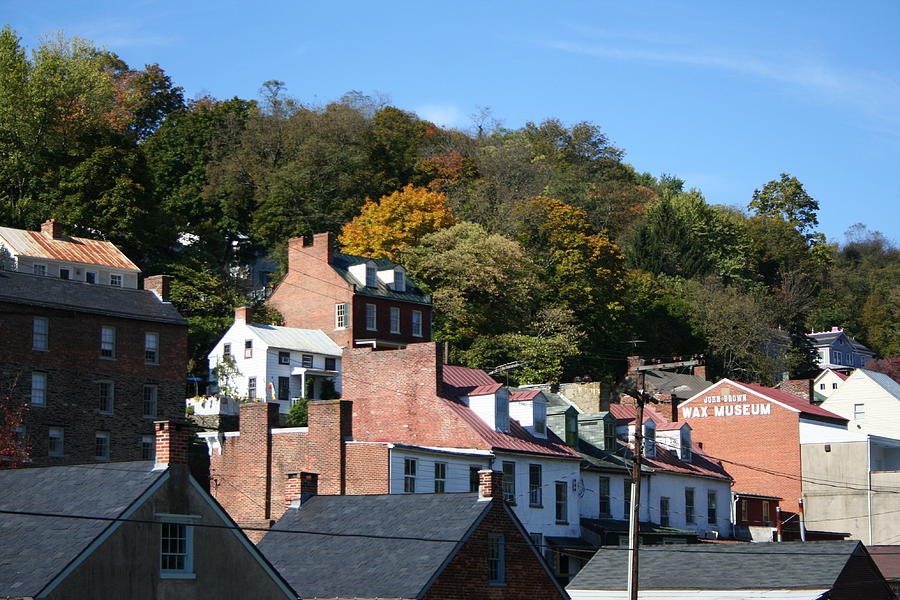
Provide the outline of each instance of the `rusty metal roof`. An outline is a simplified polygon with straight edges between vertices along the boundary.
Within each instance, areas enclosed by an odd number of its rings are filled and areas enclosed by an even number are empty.
[[[139,272],[139,268],[111,242],[68,236],[62,236],[55,239],[48,234],[38,231],[30,231],[4,227],[0,227],[0,238],[9,248],[14,255],[87,264]]]

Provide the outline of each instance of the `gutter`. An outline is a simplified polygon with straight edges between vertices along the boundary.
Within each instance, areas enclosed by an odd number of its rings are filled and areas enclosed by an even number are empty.
[[[871,436],[867,436],[867,511],[868,533],[868,544],[872,545],[873,543],[872,503],[872,480],[871,457]]]

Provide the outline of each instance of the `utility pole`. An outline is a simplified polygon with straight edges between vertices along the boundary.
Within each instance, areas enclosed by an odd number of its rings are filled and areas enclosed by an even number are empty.
[[[631,512],[629,526],[629,555],[628,568],[629,572],[628,587],[628,596],[630,600],[638,600],[639,548],[640,481],[643,446],[642,424],[643,420],[645,376],[644,372],[639,372],[639,388],[628,393],[633,396],[637,403],[635,427],[633,461],[632,468],[631,499]]]

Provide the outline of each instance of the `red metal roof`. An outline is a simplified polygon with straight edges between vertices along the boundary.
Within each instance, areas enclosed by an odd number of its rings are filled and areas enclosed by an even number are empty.
[[[493,383],[495,384],[483,385],[479,386],[468,390],[465,395],[472,396],[493,394],[503,387],[501,383]]]
[[[691,461],[684,461],[664,446],[657,442],[655,450],[655,457],[642,456],[642,464],[658,471],[664,471],[682,474],[700,476],[728,480],[732,479],[720,462],[709,458],[705,455],[696,443],[692,444]],[[619,444],[631,449],[632,444],[630,444],[618,439]]]
[[[111,242],[68,236],[54,238],[43,232],[0,227],[0,236],[9,247],[13,254],[30,257],[81,263],[140,272],[139,268]]]
[[[542,392],[539,390],[518,390],[520,391],[515,391],[510,394],[510,401],[521,401],[532,400]]]
[[[483,370],[453,365],[443,365],[443,382],[455,387],[476,387],[482,385],[489,385],[498,383]]]
[[[736,382],[735,383],[751,390],[756,393],[788,406],[808,415],[825,418],[846,423],[847,419],[811,403],[804,399],[784,391],[753,384],[747,384]]]
[[[623,425],[630,424],[636,419],[637,413],[637,407],[633,405],[613,403],[609,407],[609,412],[617,419],[617,425]],[[653,405],[644,405],[644,419],[650,418],[656,425],[664,424],[670,421],[657,411]]]

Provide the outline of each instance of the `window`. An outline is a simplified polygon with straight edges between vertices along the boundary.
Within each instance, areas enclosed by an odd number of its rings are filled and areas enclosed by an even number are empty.
[[[489,584],[496,585],[502,585],[505,581],[505,551],[504,538],[502,534],[490,533],[488,536],[488,566]]]
[[[164,521],[161,525],[160,550],[160,573],[162,577],[175,577],[192,575],[193,571],[192,525],[180,522]]]
[[[604,421],[604,450],[615,451],[616,449],[616,436],[615,423],[610,420]]]
[[[231,351],[231,344],[226,342],[223,346],[223,356],[231,356],[232,352]]]
[[[865,416],[865,406],[863,402],[854,404],[853,416],[854,420],[862,420]]]
[[[278,393],[277,398],[281,401],[288,401],[290,398],[290,377],[280,376],[278,379]]]
[[[840,351],[833,351],[833,363],[836,364],[841,364],[842,356]]]
[[[390,307],[390,332],[396,334],[400,334],[400,309],[397,307]]]
[[[692,448],[690,432],[684,427],[681,432],[681,460],[690,462],[692,459]]]
[[[348,303],[339,303],[335,305],[335,329],[342,329],[347,327],[347,311]]]
[[[64,454],[64,429],[61,427],[50,427],[48,433],[49,436],[48,441],[48,456],[53,457],[62,457]]]
[[[247,359],[252,358],[253,354],[253,340],[245,340],[244,349],[244,358]]]
[[[87,271],[85,274],[85,282],[91,284],[96,284],[97,278],[97,273],[92,271]]]
[[[33,264],[33,274],[37,275],[46,276],[47,272],[47,266],[44,264]]]
[[[820,383],[819,386],[821,390],[827,389],[825,383]],[[834,384],[832,385],[837,385],[835,384]]]
[[[59,275],[60,279],[66,280],[70,280],[71,278],[71,270],[68,268],[61,267],[59,271]]]
[[[529,464],[529,506],[536,507],[542,507],[542,466],[539,464]]]
[[[415,489],[417,465],[417,460],[412,458],[404,458],[404,493],[415,493]]]
[[[567,483],[563,481],[557,481],[555,484],[555,518],[557,523],[567,523]]]
[[[118,274],[110,274],[110,285],[117,287],[122,287],[122,275]]]
[[[366,268],[366,287],[377,288],[377,272],[374,264],[370,263],[367,263]]]
[[[656,443],[655,426],[652,422],[648,422],[644,428],[644,452],[647,457],[655,457]]]
[[[670,522],[669,509],[670,499],[667,497],[660,497],[660,525],[664,527],[668,527]]]
[[[33,350],[48,350],[48,342],[49,322],[47,318],[43,317],[35,317],[33,321]]]
[[[116,353],[116,328],[111,326],[101,326],[101,343],[100,354],[101,358],[115,359]]]
[[[516,499],[515,484],[515,463],[510,461],[503,461],[502,466],[502,491],[503,499],[512,504],[515,504]]]
[[[100,381],[98,384],[98,408],[101,413],[112,413],[114,405],[114,384],[110,381]]]
[[[395,291],[401,292],[405,292],[406,287],[405,280],[405,275],[404,271],[400,268],[395,268],[394,273],[394,282],[393,287]]]
[[[305,368],[312,368],[313,366],[313,356],[311,355],[302,355],[302,366]]]
[[[685,488],[684,492],[685,498],[685,518],[687,523],[691,524],[695,523],[694,500],[694,488]]]
[[[159,358],[159,338],[158,333],[152,332],[145,332],[145,364],[158,364]]]
[[[372,304],[366,304],[366,329],[372,331],[377,330],[377,318],[376,305]]]
[[[480,479],[479,472],[482,468],[478,466],[469,466],[469,492],[478,492],[480,485]]]
[[[155,459],[155,436],[151,435],[143,435],[141,438],[141,455],[143,460],[151,460]]]
[[[334,371],[336,370],[336,359],[334,358],[328,358],[326,357],[324,361],[325,366],[325,370]]]
[[[746,499],[741,499],[741,514],[740,518],[742,522],[748,522],[749,505],[749,501]]]
[[[833,389],[837,389],[839,383],[835,382],[831,384]],[[824,389],[824,384],[823,387]]]
[[[42,372],[32,372],[31,391],[31,404],[37,406],[42,406],[46,405],[47,397],[47,374]]]
[[[445,493],[446,475],[446,470],[447,464],[442,462],[434,462],[434,493]]]
[[[767,501],[762,501],[762,519],[765,524],[770,524],[771,520],[770,509],[770,503]]]
[[[495,414],[496,430],[507,432],[509,431],[509,402],[508,393],[504,388],[495,392]]]
[[[534,430],[536,434],[542,435],[546,435],[546,404],[536,402],[533,404],[534,408],[533,420],[534,418]]]
[[[158,387],[155,385],[145,385],[143,388],[143,416],[156,418],[157,414],[157,409]]]
[[[715,491],[708,491],[708,524],[717,524],[717,497]]]
[[[290,365],[290,352],[280,351],[278,353],[278,365]]]
[[[610,479],[607,477],[599,477],[598,489],[599,503],[599,513],[600,517],[611,517],[610,488]]]
[[[422,312],[417,310],[413,310],[411,314],[411,321],[412,335],[416,337],[422,337]]]
[[[631,495],[632,481],[627,478],[623,480],[623,498],[624,500],[623,505],[624,515],[624,519],[629,520],[631,513]]]
[[[109,460],[109,432],[95,432],[95,447],[94,458],[97,460]]]
[[[257,398],[257,381],[256,377],[248,377],[248,398],[252,400]]]

